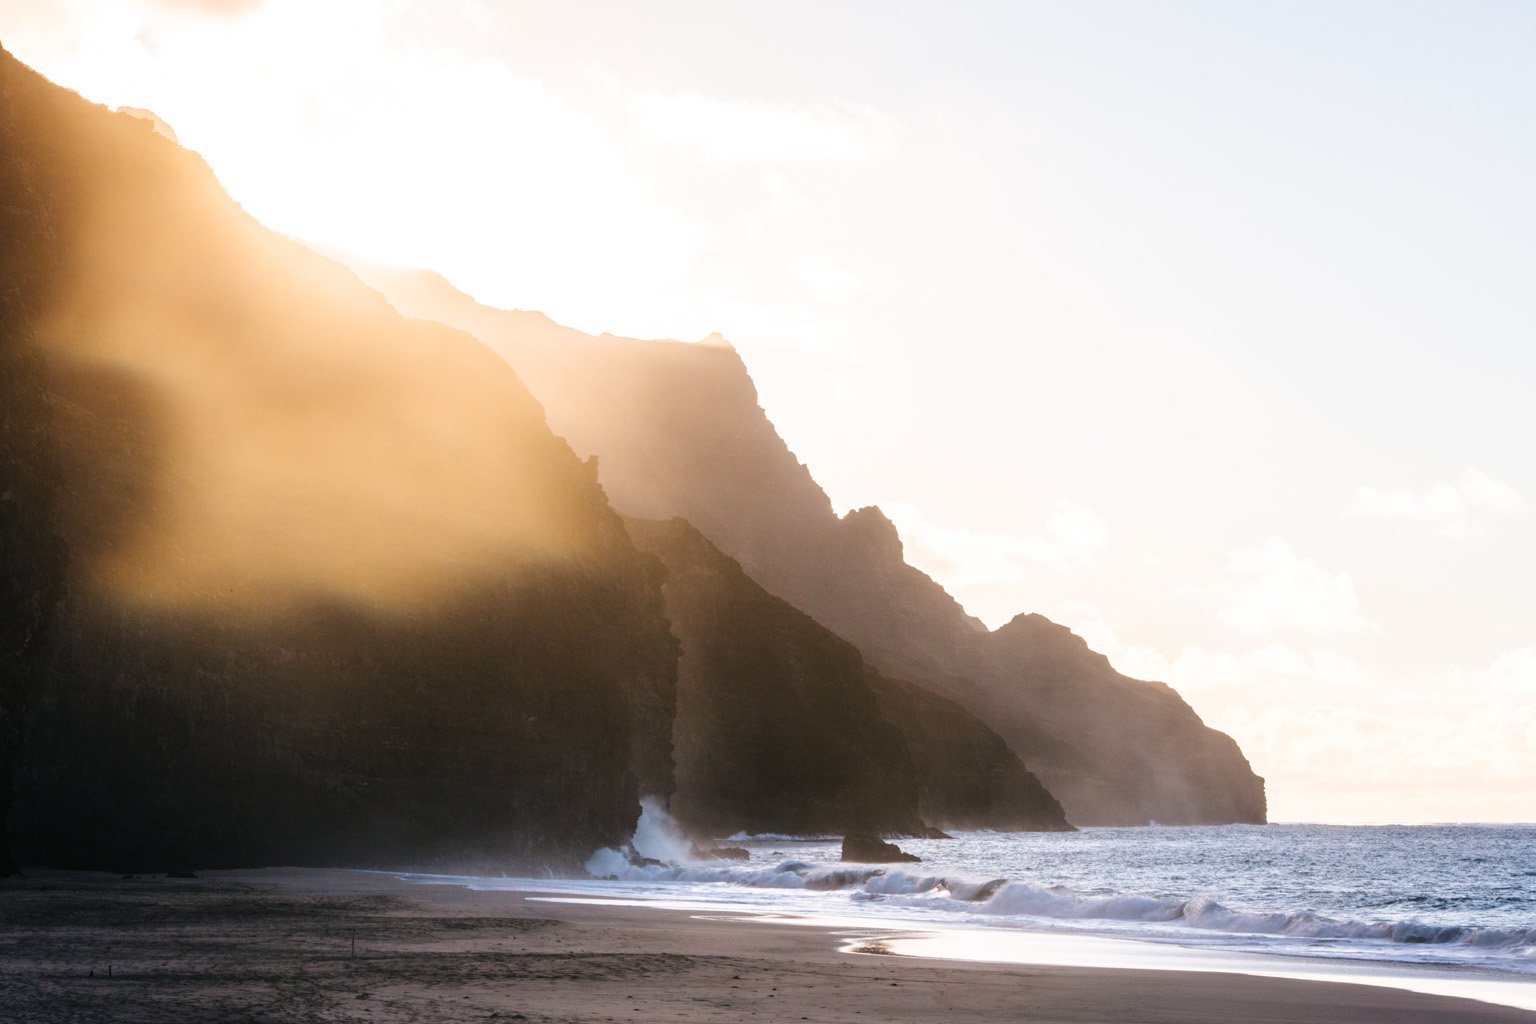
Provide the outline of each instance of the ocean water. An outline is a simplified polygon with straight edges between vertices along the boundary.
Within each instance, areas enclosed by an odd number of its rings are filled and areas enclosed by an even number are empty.
[[[479,888],[534,888],[586,897],[823,920],[890,930],[1040,934],[1117,939],[1220,956],[1241,956],[1246,963],[1383,964],[1505,981],[1536,1006],[1536,826],[1480,825],[1378,826],[1288,825],[1203,827],[1093,828],[1066,834],[959,833],[949,840],[901,840],[900,847],[923,858],[920,864],[856,865],[839,863],[840,840],[737,835],[726,842],[749,850],[750,861],[688,861],[685,847],[656,809],[649,809],[635,840],[640,852],[672,863],[635,868],[613,851],[599,851],[587,869],[612,880],[458,880]]]

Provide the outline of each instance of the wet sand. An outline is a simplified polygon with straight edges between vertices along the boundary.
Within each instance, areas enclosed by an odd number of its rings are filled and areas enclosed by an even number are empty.
[[[189,880],[46,872],[0,883],[0,1019],[10,1022],[331,1022],[522,1021],[526,1022],[947,1021],[1326,1024],[1536,1022],[1536,1013],[1379,987],[1225,974],[964,963],[841,953],[847,932],[651,908],[528,901],[522,894],[407,884],[385,874],[301,869],[207,873]]]

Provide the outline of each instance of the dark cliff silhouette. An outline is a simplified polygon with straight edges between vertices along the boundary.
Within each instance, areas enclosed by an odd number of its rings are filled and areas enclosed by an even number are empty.
[[[0,559],[5,564],[0,613],[0,791],[17,793],[13,839],[29,861],[134,870],[269,863],[417,866],[565,867],[632,832],[641,794],[668,793],[676,645],[668,630],[650,560],[636,552],[587,464],[547,428],[542,409],[504,362],[466,334],[403,318],[346,269],[258,225],[226,196],[205,164],[131,115],[112,113],[46,81],[0,50]]]
[[[800,834],[863,832],[910,835],[937,827],[1059,830],[1068,828],[1059,805],[997,736],[951,701],[884,678],[866,665],[855,647],[752,581],[740,566],[684,520],[656,521],[630,519],[627,526],[640,549],[656,554],[668,570],[662,590],[673,631],[681,643],[674,738],[676,789],[671,811],[683,824],[705,834],[722,835],[740,831]]]
[[[51,226],[24,156],[26,141],[10,117],[8,92],[0,91],[0,418],[0,877],[16,871],[8,829],[13,795],[13,773],[25,718],[45,670],[45,658],[56,605],[62,596],[68,555],[56,523],[59,480],[58,458],[50,431],[45,365],[36,334],[32,302],[58,270],[49,261]],[[0,61],[10,61],[0,50]]]
[[[720,339],[694,344],[585,335],[532,312],[496,310],[477,304],[435,274],[357,264],[358,272],[407,314],[470,331],[506,357],[545,405],[552,425],[579,453],[600,455],[602,482],[615,506],[627,514],[651,518],[684,517],[741,564],[757,582],[854,644],[880,672],[954,699],[994,728],[1061,802],[1074,824],[1262,822],[1266,812],[1263,785],[1230,737],[1209,728],[1170,687],[1126,678],[1064,628],[1031,614],[990,633],[931,578],[906,563],[897,530],[877,508],[861,509],[839,518],[806,467],[789,451],[758,404],[754,386],[739,355]]]
[[[45,81],[0,51],[0,269],[0,398],[0,642],[0,827],[0,870],[10,870],[12,845],[30,862],[139,871],[280,863],[483,869],[572,868],[594,848],[619,844],[633,828],[640,796],[673,792],[673,744],[680,753],[678,811],[699,830],[916,832],[928,821],[957,827],[1066,828],[1060,808],[1000,740],[960,706],[879,676],[850,644],[767,592],[686,523],[634,526],[656,555],[639,552],[599,487],[595,460],[580,461],[506,362],[467,334],[404,318],[345,268],[259,226],[228,199],[205,164],[145,112],[113,114]],[[688,443],[654,477],[663,490],[707,449]],[[680,651],[685,674],[681,707],[674,690]]]
[[[918,784],[918,811],[928,825],[943,830],[1046,831],[1072,831],[1062,806],[998,734],[957,703],[914,684],[884,677],[872,667],[866,667],[866,680],[877,701],[883,716],[901,731],[911,756]]]

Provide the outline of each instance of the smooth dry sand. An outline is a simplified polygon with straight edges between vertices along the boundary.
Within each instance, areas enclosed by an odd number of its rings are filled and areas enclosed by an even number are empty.
[[[488,1021],[1149,1022],[1294,1022],[1305,1024],[1385,1022],[1534,1022],[1536,1013],[1376,987],[1218,974],[976,964],[840,953],[841,939],[829,929],[710,917],[653,908],[531,902],[514,892],[471,892],[457,887],[411,885],[385,875],[341,871],[275,870],[209,873],[193,881],[44,872],[0,884],[0,1019],[9,1022]]]

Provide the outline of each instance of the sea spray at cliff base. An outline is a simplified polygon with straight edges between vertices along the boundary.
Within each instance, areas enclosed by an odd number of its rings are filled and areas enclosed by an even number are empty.
[[[686,842],[657,804],[651,804],[636,833],[635,852],[667,863],[634,863],[626,851],[602,851],[587,866],[599,880],[547,883],[547,887],[599,896],[767,912],[855,918],[896,927],[977,926],[1094,934],[1248,953],[1461,966],[1536,978],[1536,826],[1236,826],[1216,828],[1092,829],[1076,834],[959,833],[952,840],[900,840],[902,847],[923,857],[918,865],[840,864],[838,840],[735,836],[730,842],[750,850],[750,861],[689,860]]]
[[[695,847],[677,823],[667,812],[660,797],[649,796],[641,799],[641,814],[630,842],[630,850],[603,848],[594,853],[585,866],[588,873],[597,878],[622,877],[625,872],[635,867],[633,861],[639,858],[661,861],[665,864],[685,864],[695,859]]]

